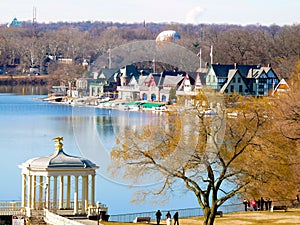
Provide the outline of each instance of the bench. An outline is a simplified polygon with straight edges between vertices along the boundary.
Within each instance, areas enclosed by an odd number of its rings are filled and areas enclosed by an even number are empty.
[[[218,211],[217,210],[216,215],[220,215],[218,216],[223,217],[223,211]]]
[[[150,223],[151,217],[136,217],[133,222],[134,223],[143,222]]]
[[[284,210],[286,213],[287,209],[287,206],[285,205],[282,205],[278,206],[274,206],[272,207],[272,211],[277,210]]]

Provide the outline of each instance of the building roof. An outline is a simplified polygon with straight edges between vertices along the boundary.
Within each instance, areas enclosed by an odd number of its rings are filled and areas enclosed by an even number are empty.
[[[63,151],[62,145],[60,142],[60,145],[55,145],[57,146],[56,151],[52,154],[48,156],[38,157],[36,158],[32,158],[26,161],[26,162],[22,164],[22,168],[28,168],[31,170],[38,170],[59,169],[96,169],[99,167],[98,166],[89,160],[81,157],[72,156],[67,154]]]
[[[234,69],[238,69],[242,77],[247,77],[248,73],[250,69],[259,69],[260,67],[260,65],[244,65],[232,64],[228,65],[216,64],[212,64],[211,66],[215,73],[217,77],[226,77],[228,76],[229,70]]]
[[[110,68],[102,68],[100,71],[99,77],[100,76],[104,76],[106,80],[114,79],[114,74],[118,72],[120,70],[116,68],[111,69],[113,68],[108,69]]]

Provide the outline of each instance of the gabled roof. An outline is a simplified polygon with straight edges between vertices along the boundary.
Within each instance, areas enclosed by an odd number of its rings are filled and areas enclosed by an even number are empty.
[[[260,65],[244,65],[232,64],[228,65],[216,64],[212,64],[211,67],[211,69],[213,69],[217,77],[227,77],[228,75],[229,70],[234,69],[238,69],[242,77],[247,77],[248,73],[250,69],[255,69],[260,68]]]
[[[165,87],[175,87],[185,78],[182,76],[165,76],[164,82],[163,85]]]
[[[173,76],[177,76],[184,75],[187,73],[184,71],[163,71],[162,74],[164,76],[168,76],[166,75]]]
[[[113,75],[119,71],[119,69],[115,68],[111,69],[107,68],[101,68],[100,71],[99,76],[103,76],[102,75],[104,76],[106,80],[108,80],[112,77],[115,76]]]
[[[152,74],[155,82],[156,86],[161,86],[163,84],[164,76],[161,74]]]
[[[139,75],[138,84],[140,86],[144,85],[145,81],[146,83],[148,78],[149,80],[149,76],[147,75],[141,75],[140,77]]]
[[[139,72],[137,71],[135,66],[131,65],[127,65],[127,66],[121,68],[120,71],[122,74],[123,75],[127,76],[125,77],[131,78],[133,76],[137,77],[139,74]]]
[[[247,78],[243,77],[238,69],[233,69],[229,70],[228,74],[228,78],[226,82],[222,87],[220,90],[221,94],[222,92],[223,94],[228,87],[232,80],[236,75],[240,75],[240,78],[241,76],[243,82],[247,88],[249,90],[250,90],[248,86]]]
[[[273,95],[277,95],[275,94],[287,92],[291,89],[290,88],[289,86],[285,80],[286,79],[281,79],[279,83],[277,85],[274,90]]]

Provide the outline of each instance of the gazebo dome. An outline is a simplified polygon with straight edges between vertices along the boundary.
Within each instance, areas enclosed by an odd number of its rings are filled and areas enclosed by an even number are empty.
[[[48,156],[42,157],[33,158],[28,160],[23,164],[25,167],[29,167],[32,169],[39,169],[60,168],[98,168],[96,165],[89,160],[84,158],[73,156],[71,156],[67,154],[61,149],[62,150],[58,150],[53,154]]]
[[[57,140],[56,149],[55,153],[48,156],[39,157],[35,158],[32,158],[28,160],[24,163],[22,165],[23,168],[30,168],[30,170],[37,170],[58,169],[73,169],[71,168],[78,169],[97,169],[98,167],[97,165],[93,163],[89,160],[81,157],[72,156],[65,153],[63,150],[61,140],[63,139]]]

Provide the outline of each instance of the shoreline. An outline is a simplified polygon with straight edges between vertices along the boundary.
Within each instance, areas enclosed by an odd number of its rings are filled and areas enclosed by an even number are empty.
[[[165,112],[170,111],[170,105],[164,102],[142,101],[129,101],[118,99],[114,99],[110,100],[106,99],[101,100],[101,99],[94,97],[74,98],[63,96],[50,96],[52,97],[41,98],[40,100],[56,104],[61,104],[73,106],[78,107],[90,107],[108,109],[120,110],[125,111],[148,112]]]

